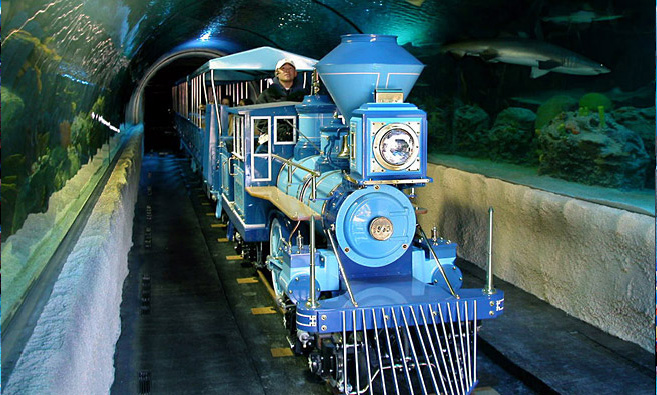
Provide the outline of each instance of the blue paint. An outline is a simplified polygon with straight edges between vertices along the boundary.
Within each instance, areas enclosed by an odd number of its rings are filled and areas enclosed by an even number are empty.
[[[342,115],[349,119],[353,110],[357,109],[361,104],[374,101],[374,92],[376,88],[391,89],[401,89],[406,98],[422,70],[425,66],[404,49],[397,44],[395,36],[363,34],[352,34],[342,36],[341,44],[315,64],[321,78],[338,107]]]

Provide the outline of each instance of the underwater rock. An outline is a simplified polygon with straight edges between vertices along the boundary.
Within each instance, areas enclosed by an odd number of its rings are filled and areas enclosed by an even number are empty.
[[[451,151],[452,139],[452,135],[450,125],[450,115],[448,111],[441,108],[437,108],[427,114],[428,124],[428,143],[430,152],[447,152]]]
[[[641,136],[647,152],[655,152],[656,112],[655,107],[646,108],[622,107],[612,112],[616,122],[635,132]]]
[[[459,153],[467,156],[482,157],[486,157],[489,150],[488,143],[488,132],[490,125],[490,117],[483,109],[475,105],[465,105],[456,109],[454,113],[453,124],[453,129],[456,140],[456,148]]]
[[[570,96],[564,95],[557,95],[552,97],[539,106],[536,113],[535,129],[540,129],[547,124],[558,115],[566,111],[574,110],[578,104],[576,100]]]
[[[15,177],[10,177],[14,179],[11,182],[5,178],[7,177],[2,177],[2,182],[0,186],[0,201],[5,212],[8,213],[11,211],[7,209],[13,207],[17,199],[18,191],[17,187],[15,183]],[[13,216],[5,214],[2,221],[2,225],[5,229],[5,233],[9,232],[12,228],[13,220]]]
[[[490,155],[491,159],[504,161],[514,163],[526,163],[534,161],[536,157],[534,143],[534,124],[536,116],[532,111],[524,108],[516,107],[510,107],[500,112],[497,117],[492,128],[489,133],[490,149]]]
[[[604,107],[604,111],[612,111],[613,107],[611,100],[605,95],[601,93],[591,92],[593,93],[588,93],[582,96],[579,101],[579,108],[585,108],[591,111],[597,111],[600,106]]]
[[[6,153],[15,153],[22,152],[28,138],[23,129],[16,127],[17,121],[21,118],[25,108],[25,103],[21,98],[6,87],[0,87],[2,114],[2,125],[3,129],[2,142]]]
[[[28,175],[26,164],[26,160],[24,155],[20,154],[14,154],[2,159],[2,171],[3,179],[7,176],[17,176],[18,180]]]
[[[647,108],[623,107],[619,108],[613,112],[613,116],[616,122],[637,133],[643,141],[646,150],[650,157],[650,162],[646,174],[646,179],[645,188],[650,189],[654,189],[655,185],[655,177],[653,173],[656,165],[656,159],[655,155],[656,151],[655,141],[656,123],[656,119],[655,106]]]
[[[90,145],[90,132],[93,127],[92,119],[85,113],[80,113],[75,116],[71,128],[71,138],[72,144],[79,147],[79,151],[81,156],[81,160],[84,164],[92,155],[92,148]]]
[[[66,120],[63,120],[59,125],[60,143],[61,147],[66,148],[71,144],[71,123]]]
[[[639,135],[614,121],[612,116],[606,116],[605,127],[601,126],[598,112],[581,115],[574,112],[569,112],[553,120],[541,130],[538,141],[541,154],[539,161],[539,174],[556,177],[585,184],[626,189],[643,187],[646,169],[649,159],[642,140]]]
[[[15,94],[9,89],[4,86],[3,85],[0,89],[2,109],[2,123],[7,123],[19,118],[25,106],[24,102],[19,96]]]

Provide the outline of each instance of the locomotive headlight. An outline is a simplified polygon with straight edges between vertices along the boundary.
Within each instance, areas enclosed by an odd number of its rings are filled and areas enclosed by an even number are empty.
[[[376,133],[374,141],[373,150],[374,156],[382,167],[391,170],[402,170],[408,168],[417,158],[419,151],[419,146],[417,133],[409,125],[398,123],[393,123],[383,127]]]
[[[400,166],[407,162],[412,153],[412,139],[410,133],[401,129],[392,129],[383,136],[379,149],[382,157],[388,164],[395,166]]]

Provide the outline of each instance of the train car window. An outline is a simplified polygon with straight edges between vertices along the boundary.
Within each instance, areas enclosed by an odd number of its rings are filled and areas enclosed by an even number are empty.
[[[233,135],[234,139],[233,148],[234,146],[233,154],[240,159],[244,159],[244,147],[243,143],[244,139],[244,116],[240,115],[233,116]]]
[[[252,181],[271,181],[271,138],[271,125],[269,117],[251,117],[251,124],[252,135],[251,142],[251,167]]]
[[[296,126],[296,117],[292,116],[285,117],[275,117],[274,120],[275,125],[274,144],[282,145],[289,144],[295,144],[297,139]]]
[[[253,134],[252,143],[253,153],[261,154],[265,154],[269,153],[270,149],[269,136],[270,127],[269,123],[270,119],[267,117],[262,118],[260,117],[252,117],[252,126]]]

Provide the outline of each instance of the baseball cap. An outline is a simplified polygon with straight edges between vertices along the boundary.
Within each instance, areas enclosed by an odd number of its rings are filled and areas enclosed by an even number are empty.
[[[291,65],[292,66],[296,69],[296,66],[293,60],[289,58],[286,58],[282,59],[277,62],[276,67],[275,69],[277,70],[282,67],[286,63]]]

